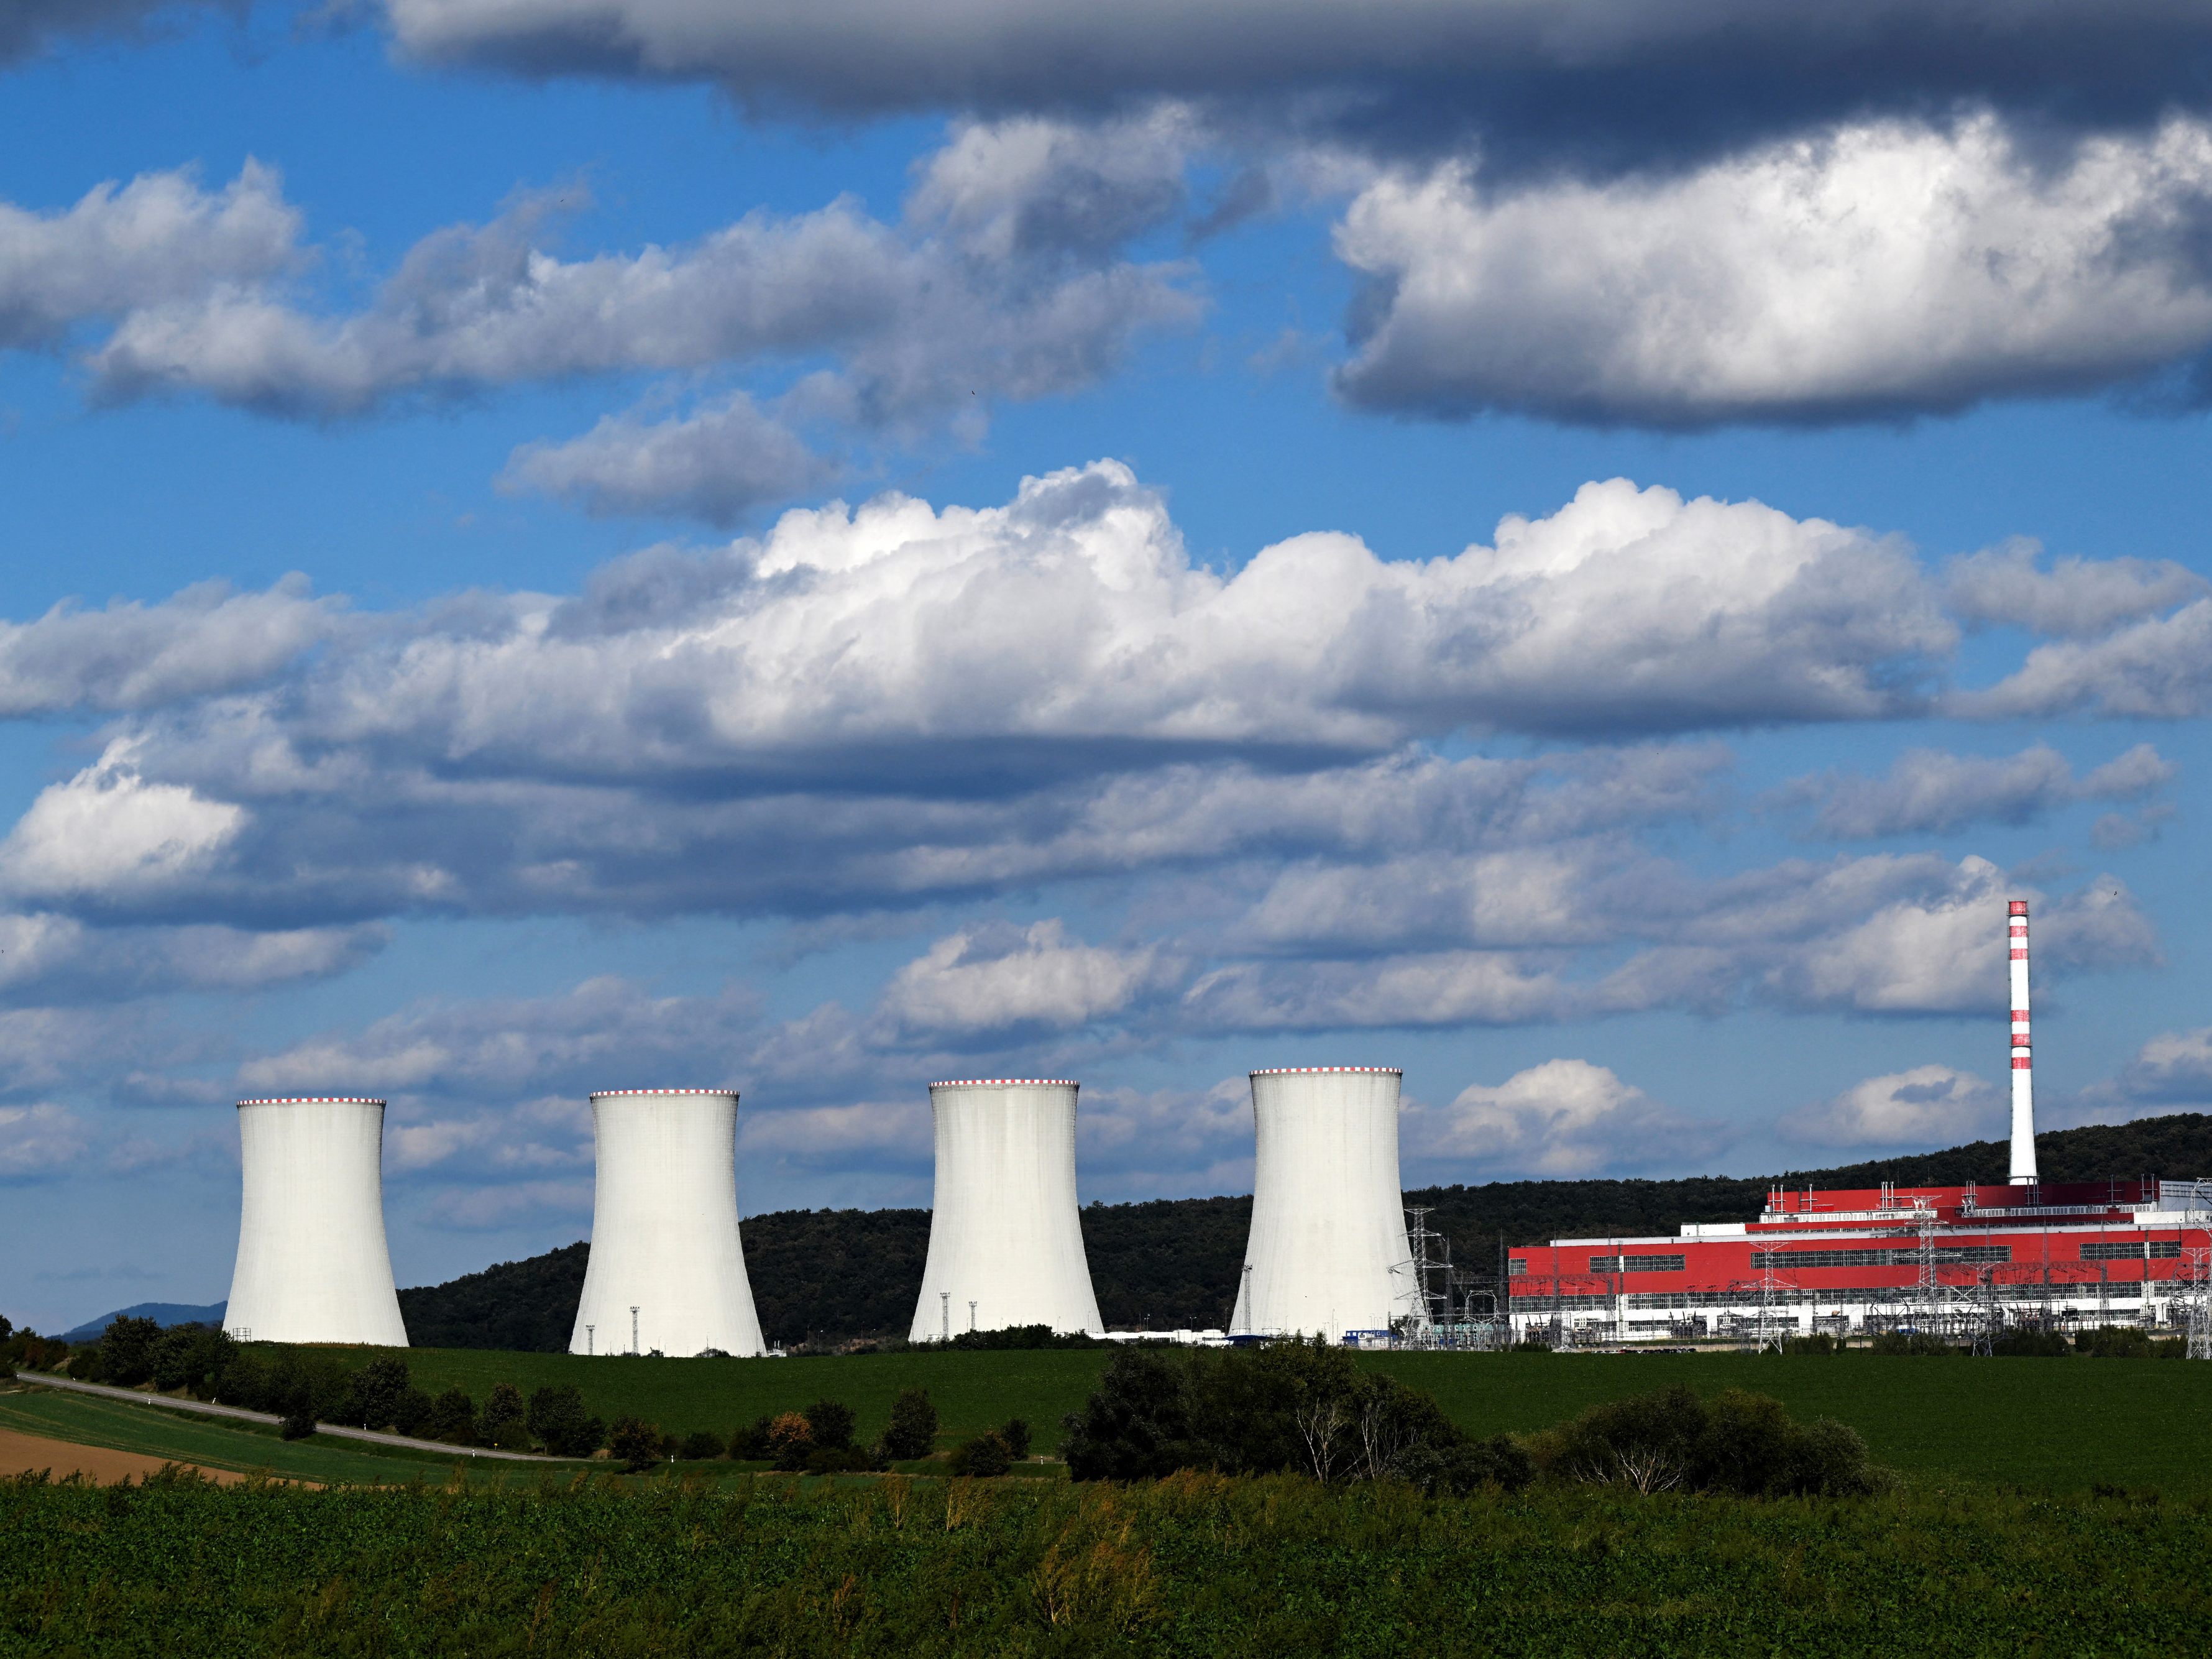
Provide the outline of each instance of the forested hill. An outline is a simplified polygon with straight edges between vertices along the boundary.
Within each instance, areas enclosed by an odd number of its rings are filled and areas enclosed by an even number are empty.
[[[1924,1154],[1742,1179],[1526,1181],[1407,1190],[1405,1202],[1432,1208],[1429,1225],[1449,1239],[1455,1261],[1480,1269],[1494,1265],[1501,1241],[1523,1244],[1557,1237],[1668,1234],[1684,1222],[1743,1220],[1775,1182],[1837,1188],[2002,1182],[2007,1169],[2007,1145],[1994,1139]],[[930,1221],[926,1209],[775,1212],[742,1224],[746,1264],[765,1334],[776,1344],[907,1333],[921,1278]],[[1086,1206],[1081,1217],[1090,1267],[1104,1320],[1111,1329],[1222,1326],[1231,1306],[1249,1223],[1249,1195]],[[566,1347],[580,1297],[588,1247],[581,1242],[523,1261],[501,1264],[448,1283],[398,1292],[411,1340],[417,1346],[555,1351]],[[2045,1181],[2212,1176],[2212,1117],[2192,1114],[2047,1133],[2037,1138],[2040,1170]]]

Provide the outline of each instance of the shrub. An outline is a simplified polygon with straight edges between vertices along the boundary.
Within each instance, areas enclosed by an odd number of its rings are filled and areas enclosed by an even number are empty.
[[[1967,1352],[1961,1346],[1938,1336],[1914,1332],[1887,1332],[1876,1334],[1871,1346],[1875,1354],[1887,1356],[1932,1357],[1957,1356]]]
[[[933,1451],[939,1416],[926,1389],[916,1387],[905,1389],[894,1401],[888,1425],[881,1442],[883,1455],[890,1460],[911,1460],[927,1457]]]
[[[317,1424],[309,1395],[303,1388],[294,1394],[283,1410],[280,1425],[281,1437],[288,1442],[310,1437],[315,1431]]]
[[[1031,1431],[1026,1419],[1016,1418],[1008,1420],[998,1431],[1014,1459],[1019,1461],[1029,1457],[1031,1443]]]
[[[722,1457],[726,1449],[726,1442],[719,1434],[710,1431],[696,1431],[684,1437],[678,1449],[678,1455],[687,1461],[702,1461]]]
[[[804,1413],[811,1441],[817,1449],[845,1449],[852,1445],[855,1418],[851,1409],[839,1402],[825,1399],[814,1403]]]
[[[549,1385],[535,1390],[529,1403],[526,1422],[532,1437],[552,1455],[573,1458],[590,1457],[605,1442],[605,1425],[603,1420],[587,1413],[580,1390],[571,1385]]]
[[[810,1474],[823,1474],[871,1471],[881,1467],[883,1460],[873,1452],[860,1447],[848,1445],[836,1448],[817,1446],[807,1455],[804,1468]]]
[[[2022,1329],[2008,1333],[1992,1342],[1992,1354],[1998,1357],[2065,1357],[2073,1351],[2063,1335],[2057,1331],[2036,1329]]]
[[[656,1425],[630,1415],[616,1419],[609,1431],[608,1443],[612,1454],[630,1473],[642,1472],[660,1461],[664,1438]]]
[[[392,1426],[402,1435],[416,1437],[423,1437],[434,1401],[426,1391],[411,1384],[402,1392],[393,1405]]]
[[[509,1382],[495,1384],[477,1426],[479,1443],[503,1449],[527,1450],[532,1442],[526,1425],[526,1407],[518,1388]]]
[[[1036,1324],[992,1330],[963,1332],[951,1337],[945,1346],[961,1351],[994,1351],[1094,1348],[1107,1346],[1103,1340],[1081,1332],[1066,1333],[1054,1331],[1048,1324]]]
[[[778,1470],[798,1473],[805,1468],[806,1459],[813,1449],[811,1431],[806,1418],[799,1413],[784,1413],[772,1419],[769,1431],[769,1453]]]
[[[405,1361],[386,1358],[373,1360],[353,1373],[349,1380],[348,1395],[339,1414],[343,1421],[372,1430],[398,1426],[404,1397],[410,1391],[410,1377]]]
[[[477,1419],[473,1402],[470,1395],[456,1384],[434,1397],[422,1427],[424,1437],[451,1443],[465,1445],[473,1443]]]
[[[949,1472],[957,1476],[987,1478],[1005,1475],[1014,1460],[1006,1442],[997,1431],[988,1431],[957,1448],[949,1461]]]
[[[741,1461],[765,1461],[774,1456],[770,1438],[773,1419],[763,1415],[752,1424],[736,1430],[730,1437],[728,1455],[732,1459]]]
[[[2138,1327],[2107,1326],[2081,1333],[2075,1339],[2075,1352],[2095,1358],[2148,1358],[2154,1357],[2153,1345],[2149,1334]]]
[[[151,1347],[151,1371],[155,1388],[164,1391],[185,1389],[197,1398],[206,1399],[211,1396],[216,1379],[238,1346],[224,1332],[211,1327],[196,1324],[174,1327],[162,1333]]]
[[[1166,1475],[1182,1467],[1208,1467],[1211,1460],[1194,1442],[1189,1366],[1182,1356],[1170,1356],[1149,1348],[1119,1351],[1109,1362],[1084,1407],[1066,1417],[1063,1450],[1072,1479],[1127,1480]]]
[[[110,1323],[96,1346],[87,1374],[90,1380],[121,1387],[135,1387],[153,1378],[155,1346],[162,1335],[162,1328],[155,1320],[142,1317],[119,1317]]]
[[[1731,1492],[1744,1496],[1795,1494],[1853,1495],[1873,1491],[1881,1482],[1856,1431],[1829,1419],[1797,1425],[1772,1398],[1735,1389],[1724,1390],[1708,1402],[1686,1388],[1676,1388],[1595,1406],[1571,1421],[1536,1436],[1530,1447],[1536,1467],[1547,1479],[1560,1482],[1620,1483],[1645,1492],[1672,1489]]]
[[[1806,1335],[1788,1337],[1783,1340],[1782,1352],[1788,1355],[1835,1356],[1847,1352],[1848,1345],[1844,1340],[1830,1333],[1815,1332]]]

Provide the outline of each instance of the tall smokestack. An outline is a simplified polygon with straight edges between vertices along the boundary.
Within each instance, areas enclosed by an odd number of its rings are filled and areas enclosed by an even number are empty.
[[[2028,905],[2024,900],[2009,902],[2009,952],[2011,1021],[2011,1127],[2009,1180],[2013,1184],[2034,1183],[2039,1180],[2035,1151],[2028,962]]]

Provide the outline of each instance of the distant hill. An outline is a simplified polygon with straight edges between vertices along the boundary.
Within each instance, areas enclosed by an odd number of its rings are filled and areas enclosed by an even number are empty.
[[[1509,1182],[1407,1190],[1404,1201],[1431,1209],[1428,1225],[1448,1239],[1456,1264],[1493,1272],[1501,1243],[1528,1243],[1558,1237],[1668,1234],[1686,1222],[1743,1220],[1775,1182],[1838,1188],[2002,1182],[2009,1149],[1995,1139],[1923,1154],[1753,1177]],[[764,1334],[775,1344],[907,1334],[927,1249],[928,1211],[783,1211],[748,1218],[742,1225],[747,1267]],[[1245,1246],[1252,1200],[1242,1195],[1085,1207],[1080,1218],[1100,1311],[1109,1329],[1222,1326],[1229,1315]],[[520,1262],[504,1263],[450,1282],[398,1292],[411,1340],[418,1346],[558,1351],[567,1346],[580,1297],[588,1247],[581,1242]],[[2212,1176],[2212,1116],[2191,1114],[2046,1133],[2038,1136],[2039,1170],[2047,1181]]]
[[[201,1306],[157,1303],[142,1304],[110,1312],[60,1335],[62,1341],[82,1342],[97,1340],[117,1317],[152,1318],[165,1328],[174,1325],[202,1323],[220,1326],[228,1302]]]

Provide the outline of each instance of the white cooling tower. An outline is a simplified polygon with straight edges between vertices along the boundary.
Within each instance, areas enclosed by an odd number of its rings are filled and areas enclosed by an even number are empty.
[[[1400,1186],[1398,1126],[1401,1071],[1377,1067],[1310,1067],[1255,1071],[1250,1075],[1256,1134],[1255,1192],[1247,1255],[1231,1327],[1236,1332],[1338,1335],[1346,1329],[1384,1329],[1393,1316],[1415,1312],[1415,1286]]]
[[[246,1340],[405,1347],[409,1343],[396,1296],[382,1213],[380,1161],[383,1100],[354,1097],[246,1099],[238,1103],[243,1181],[239,1249],[224,1322],[231,1334]]]
[[[913,1340],[933,1340],[968,1330],[1044,1324],[1057,1331],[1100,1333],[1103,1326],[1090,1277],[1078,1214],[1074,1139],[1078,1084],[1069,1080],[994,1079],[941,1082],[930,1085],[935,1139],[935,1178],[932,1225],[924,1279],[910,1334]]]
[[[764,1346],[743,1259],[735,1183],[735,1131],[738,1097],[735,1091],[676,1089],[605,1091],[592,1094],[596,1153],[594,1218],[586,1278],[570,1346],[571,1353],[651,1353],[687,1358],[710,1349],[741,1356],[759,1355]]]

